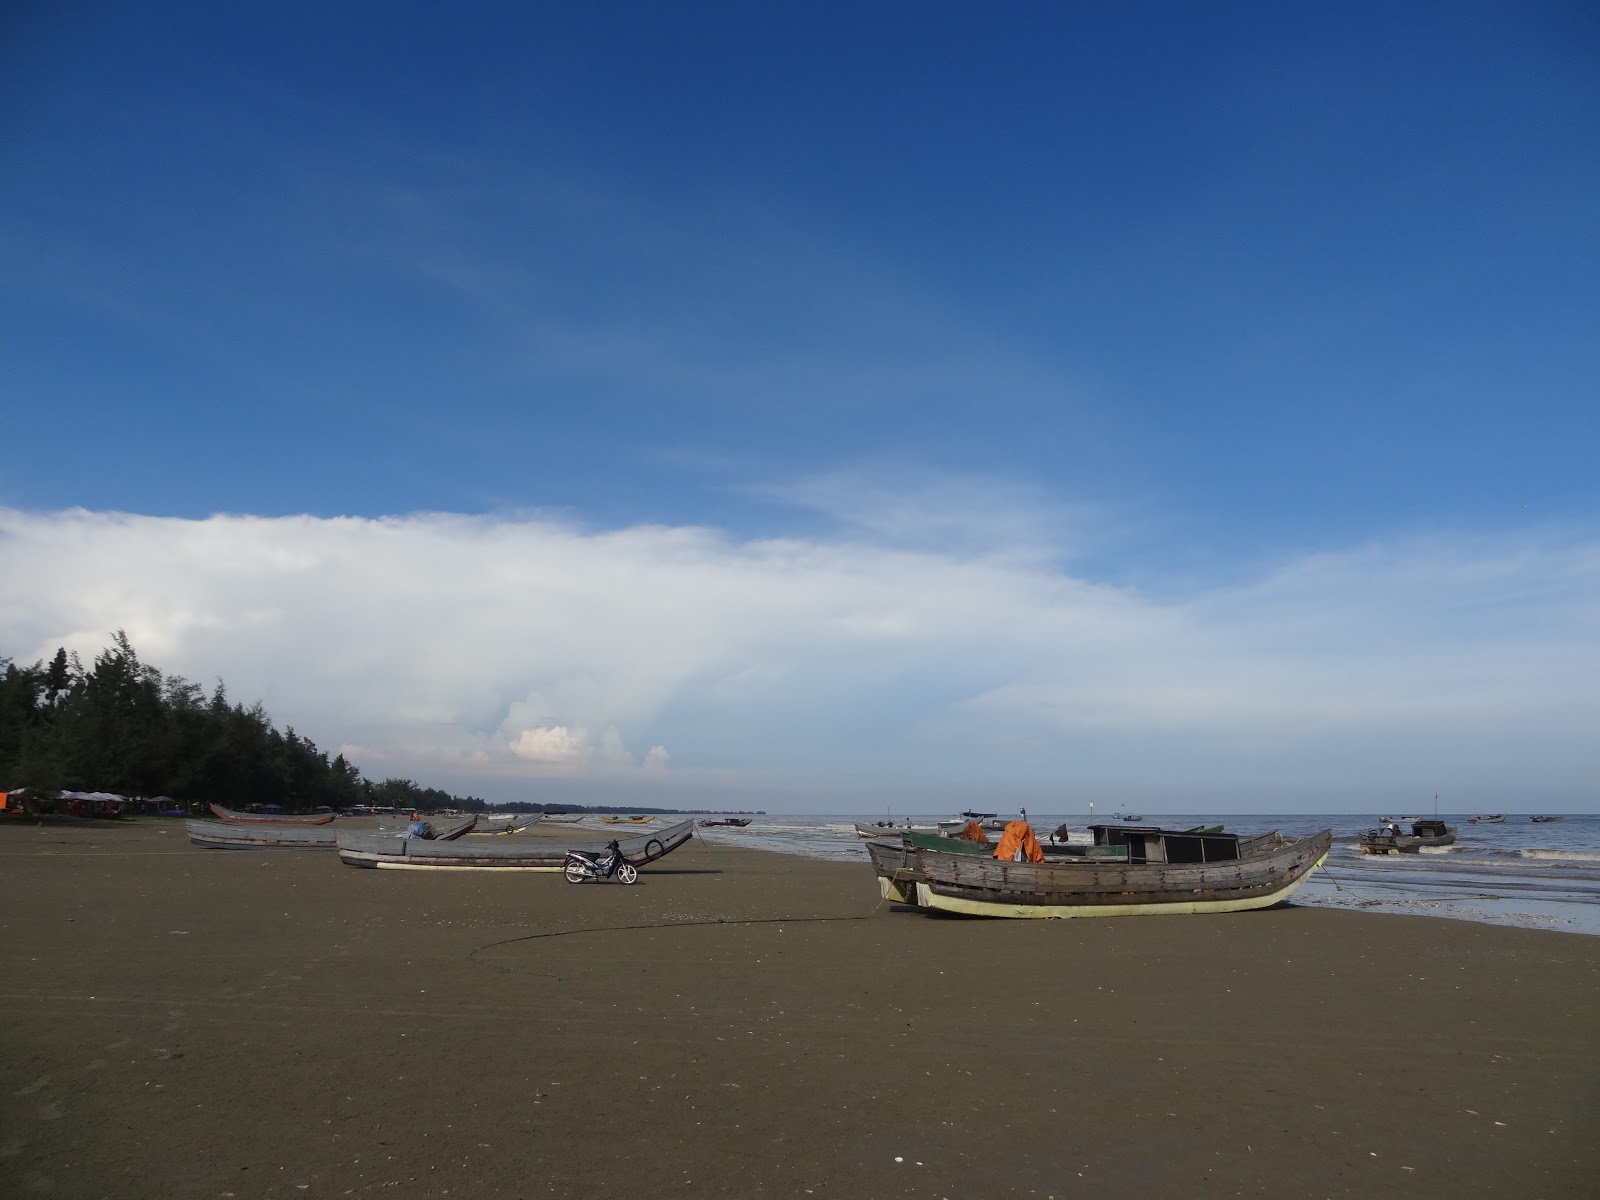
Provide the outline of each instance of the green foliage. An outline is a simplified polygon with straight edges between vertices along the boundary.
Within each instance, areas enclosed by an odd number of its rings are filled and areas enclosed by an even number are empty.
[[[103,791],[142,796],[168,795],[194,811],[213,800],[233,807],[272,802],[291,812],[369,803],[432,810],[454,807],[474,811],[487,807],[481,799],[455,797],[399,779],[371,785],[341,753],[332,760],[290,726],[280,733],[260,704],[231,704],[221,680],[209,698],[200,686],[142,663],[124,632],[119,629],[88,671],[61,649],[50,663],[21,667],[0,656],[0,790],[28,787],[49,795],[61,790]]]

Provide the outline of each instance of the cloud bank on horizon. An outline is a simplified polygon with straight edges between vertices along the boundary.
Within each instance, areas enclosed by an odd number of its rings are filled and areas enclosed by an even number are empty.
[[[714,528],[649,525],[595,530],[544,516],[214,517],[196,520],[97,512],[0,510],[0,568],[9,598],[0,612],[0,653],[27,663],[63,645],[89,659],[119,627],[152,665],[203,682],[221,676],[235,698],[261,698],[276,721],[352,758],[370,777],[400,775],[501,801],[524,798],[763,807],[774,811],[929,810],[982,795],[1072,812],[1091,799],[1190,809],[1364,808],[1443,792],[1454,802],[1573,804],[1592,798],[1600,648],[1600,536],[1572,528],[1492,537],[1415,536],[1281,561],[1250,578],[1157,595],[1072,574],[1033,541],[940,551],[900,526],[901,540],[857,528],[837,537],[738,540]],[[929,527],[943,529],[960,514],[930,511]]]

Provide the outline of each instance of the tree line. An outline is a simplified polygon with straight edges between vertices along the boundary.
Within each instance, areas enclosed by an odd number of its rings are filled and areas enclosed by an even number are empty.
[[[209,696],[199,685],[141,662],[124,631],[119,630],[89,668],[61,648],[50,662],[21,666],[0,655],[0,790],[26,789],[46,797],[65,791],[104,791],[126,796],[168,796],[190,810],[212,801],[236,808],[275,803],[288,811],[309,811],[323,805],[338,810],[361,804],[432,811],[448,808],[480,812],[490,807],[481,798],[456,796],[403,779],[368,780],[341,754],[331,758],[290,726],[279,732],[259,702],[248,705],[231,702],[221,680]]]

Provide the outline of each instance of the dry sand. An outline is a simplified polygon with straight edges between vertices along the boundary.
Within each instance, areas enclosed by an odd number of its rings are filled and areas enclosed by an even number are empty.
[[[879,903],[871,869],[691,844],[629,886],[567,883],[557,875],[367,871],[344,867],[332,852],[204,851],[187,845],[180,822],[64,826],[0,825],[0,1195],[94,1197],[580,1196],[983,1197],[1593,1197],[1600,1193],[1600,938],[1448,921],[1295,908],[1236,915],[1036,923],[934,918]]]

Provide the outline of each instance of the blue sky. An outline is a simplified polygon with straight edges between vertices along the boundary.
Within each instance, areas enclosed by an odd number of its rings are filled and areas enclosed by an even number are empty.
[[[472,5],[148,7],[22,4],[0,17],[0,427],[7,445],[0,558],[16,593],[0,617],[0,653],[23,659],[124,627],[153,662],[257,696],[323,745],[365,748],[364,767],[513,799],[545,787],[592,795],[716,787],[830,812],[872,798],[1099,789],[1187,811],[1177,792],[1347,807],[1439,788],[1532,788],[1542,805],[1591,805],[1600,771],[1578,728],[1596,707],[1572,675],[1594,655],[1600,285],[1600,17],[1585,3],[1358,5]],[[262,611],[201,545],[226,544],[280,606]],[[133,542],[122,586],[63,596],[51,579],[99,574]],[[453,649],[415,677],[376,668],[436,640]],[[392,565],[392,540],[421,577],[451,569],[438,595]],[[416,752],[418,722],[440,732],[437,755]],[[1304,701],[1292,731],[1262,717]],[[538,555],[569,563],[553,591]],[[479,646],[459,609],[502,640]]]

